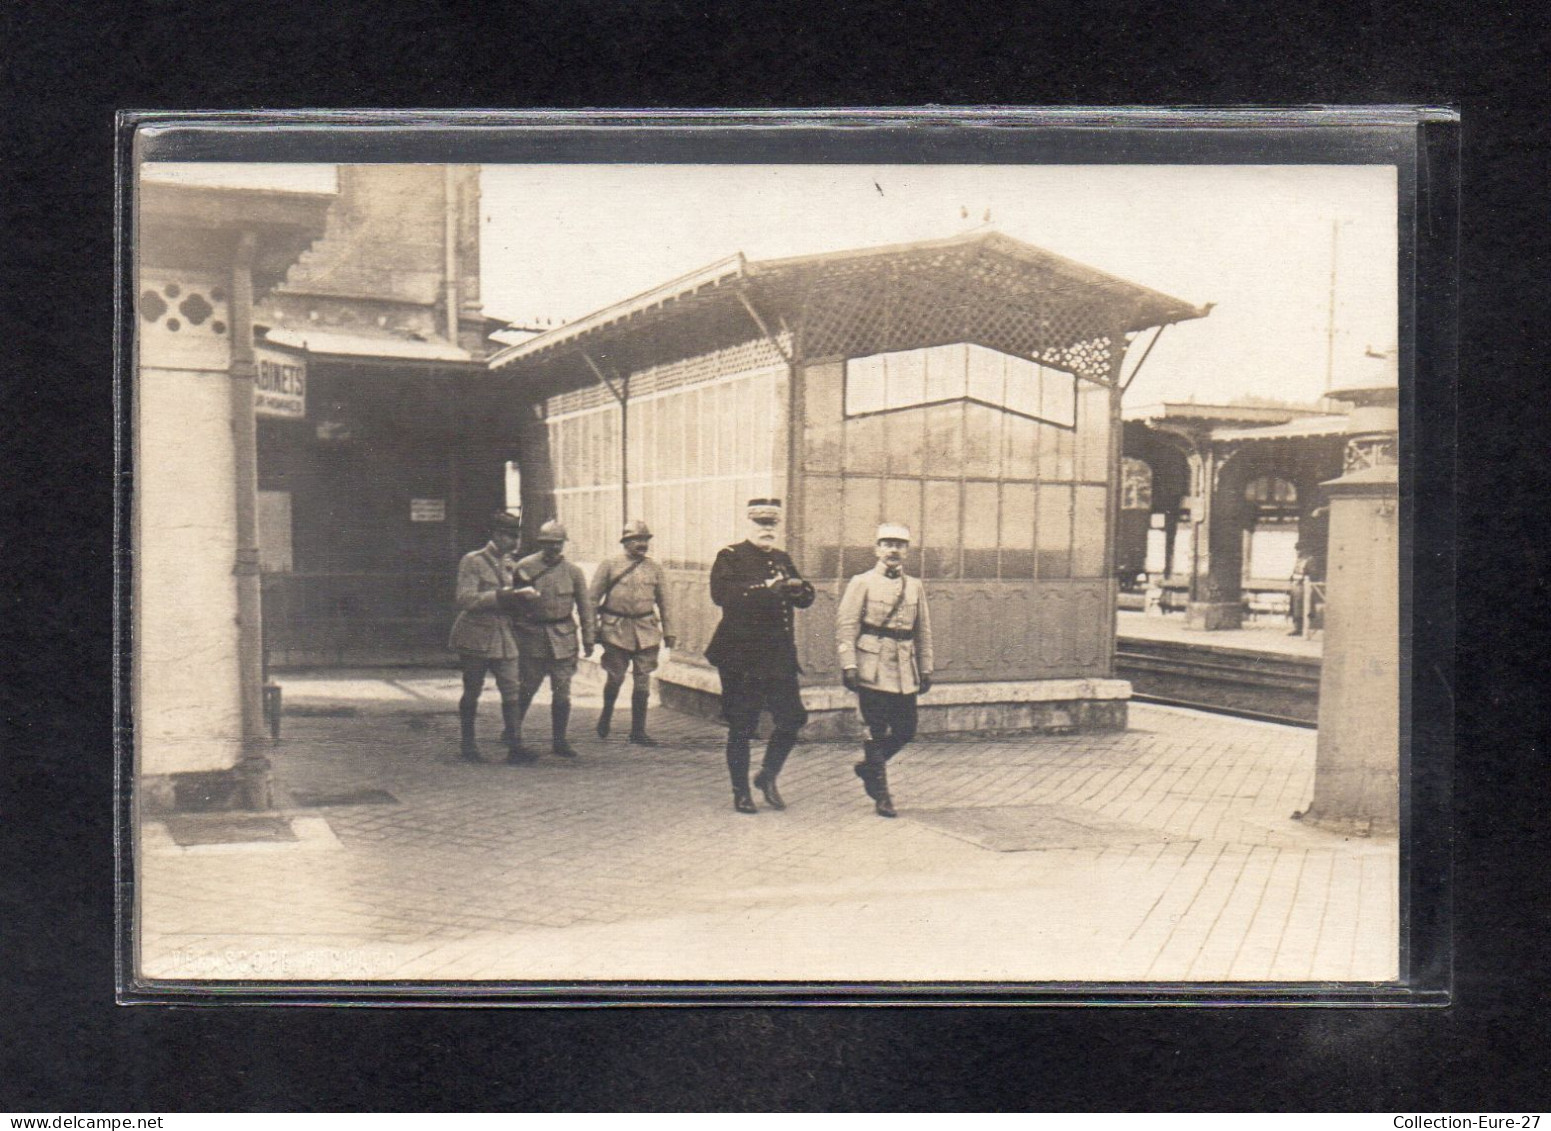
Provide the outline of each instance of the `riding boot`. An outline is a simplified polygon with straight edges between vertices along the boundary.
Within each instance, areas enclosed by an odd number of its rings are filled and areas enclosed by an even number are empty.
[[[875,763],[872,772],[874,780],[874,788],[875,812],[882,817],[892,818],[897,816],[891,797],[888,783],[886,766],[882,763]]]
[[[645,728],[649,702],[649,690],[634,690],[631,701],[632,723],[629,742],[639,746],[654,747],[659,744],[648,735]]]
[[[612,683],[606,683],[603,692],[603,706],[597,724],[596,730],[599,738],[607,738],[610,732],[612,715],[616,701],[620,691],[620,685]]]
[[[576,758],[578,753],[568,743],[566,737],[571,706],[570,701],[557,699],[551,703],[552,737],[552,750],[555,755],[564,758]]]
[[[748,814],[758,813],[751,795],[749,780],[750,746],[748,737],[738,735],[730,731],[726,745],[726,760],[734,798],[735,811]]]
[[[463,760],[479,763],[483,760],[476,743],[477,700],[473,703],[467,704],[460,702],[459,708],[461,741],[460,746],[460,755]]]
[[[875,773],[876,753],[877,744],[873,740],[869,739],[863,741],[864,760],[853,765],[853,771],[862,782],[869,798],[876,799]]]
[[[536,760],[537,755],[522,743],[522,729],[525,716],[534,696],[533,691],[521,690],[514,705],[503,703],[503,717],[506,721],[508,756],[506,760],[508,764],[521,764],[530,763]]]

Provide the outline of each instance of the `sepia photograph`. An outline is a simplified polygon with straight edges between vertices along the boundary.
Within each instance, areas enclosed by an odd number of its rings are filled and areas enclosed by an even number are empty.
[[[130,650],[127,850],[121,886],[128,991],[323,984],[490,988],[620,985],[882,987],[1103,985],[1233,987],[1388,986],[1404,981],[1404,835],[1401,184],[1394,163],[672,163],[624,152],[616,162],[131,161],[124,413],[134,443],[122,636]]]

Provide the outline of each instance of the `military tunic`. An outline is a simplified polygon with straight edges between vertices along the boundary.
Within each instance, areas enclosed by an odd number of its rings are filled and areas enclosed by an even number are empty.
[[[595,571],[589,591],[590,598],[596,607],[599,640],[605,645],[632,652],[658,647],[666,636],[672,636],[666,592],[665,575],[660,565],[649,557],[637,561],[626,555],[618,555],[600,564]]]
[[[929,612],[922,582],[901,572],[897,578],[889,579],[881,562],[873,569],[850,579],[837,611],[836,628],[839,662],[842,669],[856,667],[861,686],[894,694],[918,694],[920,676],[932,674],[934,658]],[[865,631],[870,628],[884,629],[882,633]]]
[[[811,584],[801,577],[789,555],[778,548],[766,552],[747,540],[721,549],[713,565],[710,577],[711,598],[724,612],[705,654],[707,661],[718,668],[735,670],[762,677],[793,676],[800,671],[796,653],[793,610],[810,607],[817,596]],[[768,583],[792,577],[802,582],[801,590],[790,597]]]
[[[493,660],[517,660],[519,649],[511,619],[497,604],[497,591],[511,586],[515,563],[503,557],[492,542],[480,550],[465,555],[460,562],[456,585],[455,602],[460,612],[454,623],[449,641],[450,648],[461,653]]]
[[[574,659],[579,655],[578,634],[579,627],[582,648],[590,648],[595,640],[594,611],[583,573],[579,567],[563,558],[552,567],[546,566],[541,551],[521,559],[516,565],[515,583],[519,590],[530,586],[536,593],[526,603],[522,613],[514,619],[519,646],[524,658]]]

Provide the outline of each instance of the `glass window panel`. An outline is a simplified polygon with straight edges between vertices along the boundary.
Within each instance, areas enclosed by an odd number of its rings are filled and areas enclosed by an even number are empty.
[[[1071,576],[1071,537],[1072,505],[1071,488],[1064,485],[1043,484],[1038,488],[1036,527],[1037,572],[1040,578],[1063,578]]]
[[[1007,356],[1006,361],[1006,406],[1017,412],[1038,416],[1040,406],[1039,367],[1026,359]]]
[[[838,548],[841,543],[841,481],[840,477],[812,475],[804,479],[804,501],[805,541],[809,547],[828,546]]]
[[[902,407],[921,403],[925,395],[926,359],[922,350],[913,350],[885,355],[886,389],[886,404],[890,407]]]
[[[967,347],[963,345],[948,345],[925,349],[926,377],[925,397],[927,401],[938,401],[965,396],[967,373]]]
[[[1080,449],[1079,477],[1090,482],[1106,482],[1110,476],[1109,456],[1110,392],[1105,387],[1085,386],[1080,397],[1080,414],[1078,434]]]
[[[735,394],[732,384],[715,385],[716,397],[715,407],[718,420],[718,441],[716,474],[724,476],[736,473],[736,447],[739,424],[736,412]]]
[[[880,519],[883,480],[869,477],[847,477],[844,483],[842,513],[841,537],[845,548],[842,572],[848,576],[870,568],[876,559],[873,549],[875,531]]]
[[[846,423],[844,469],[847,473],[880,474],[886,470],[887,464],[885,445],[885,417],[875,416],[855,418]]]
[[[685,414],[684,433],[683,474],[687,477],[698,477],[704,473],[701,466],[701,455],[700,432],[703,415],[700,389],[685,390],[681,400]]]
[[[1071,375],[1058,370],[1044,369],[1042,376],[1042,405],[1039,415],[1043,418],[1069,427],[1075,425],[1075,379]]]
[[[955,480],[930,480],[925,485],[923,525],[918,538],[922,553],[922,575],[928,577],[955,577],[959,575],[959,552],[961,533],[959,528],[960,506],[960,484]]]
[[[976,403],[969,403],[964,406],[964,446],[962,458],[963,473],[967,476],[994,477],[1000,475],[1001,427],[1005,413]]]
[[[965,482],[964,487],[963,537],[963,577],[984,578],[997,576],[998,560],[997,544],[998,534],[998,484],[990,482]]]
[[[889,479],[884,482],[884,491],[882,509],[879,521],[903,524],[912,531],[912,546],[918,542],[921,525],[921,512],[923,492],[922,483],[914,479]]]
[[[843,425],[838,423],[808,425],[804,430],[805,456],[804,467],[810,471],[839,472],[842,468]]]
[[[1034,544],[1036,490],[1033,484],[1003,482],[1002,487],[999,542],[1004,549],[1021,550],[1033,550]]]
[[[925,473],[926,413],[917,409],[892,413],[884,416],[887,470],[890,474],[919,476]]]
[[[671,393],[662,400],[665,410],[662,424],[666,440],[664,465],[656,473],[657,478],[682,478],[685,472],[684,453],[685,419],[685,399],[683,393]]]
[[[1003,420],[1003,474],[1005,479],[1032,480],[1037,476],[1037,447],[1039,426],[1035,421],[1020,417],[1010,416]]]
[[[843,416],[843,393],[845,377],[845,365],[836,363],[807,366],[804,371],[803,381],[806,425],[811,426],[837,423]]]
[[[964,405],[961,401],[947,404],[931,406],[926,409],[927,441],[926,459],[928,468],[941,469],[938,474],[948,470],[957,471],[963,460],[963,417]]]
[[[845,364],[845,411],[847,415],[878,411],[885,407],[885,360],[880,354],[868,357],[850,359]]]
[[[1078,486],[1076,492],[1072,575],[1078,577],[1100,577],[1104,575],[1105,550],[1108,537],[1106,514],[1106,503],[1109,492],[1105,486]]]
[[[1005,376],[1004,355],[977,345],[966,345],[968,376],[968,396],[996,405],[1002,404],[1005,398]]]

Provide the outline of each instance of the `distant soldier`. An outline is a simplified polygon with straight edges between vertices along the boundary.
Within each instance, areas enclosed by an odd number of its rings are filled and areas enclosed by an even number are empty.
[[[851,578],[838,608],[836,626],[838,655],[845,687],[858,695],[860,710],[871,737],[863,744],[864,760],[853,767],[880,816],[896,817],[887,778],[886,763],[915,737],[917,726],[917,697],[931,688],[933,665],[932,633],[923,582],[902,572],[911,532],[904,526],[886,523],[876,530],[876,567]]]
[[[598,637],[603,648],[602,666],[606,674],[602,710],[596,727],[599,738],[609,736],[613,709],[628,671],[633,671],[630,743],[650,747],[658,745],[646,732],[651,673],[657,669],[661,644],[673,649],[675,641],[671,632],[663,569],[647,556],[652,534],[645,522],[636,518],[625,525],[620,540],[625,553],[604,561],[596,568],[589,591],[598,616]]]
[[[577,667],[579,650],[590,657],[595,645],[593,609],[581,568],[563,558],[566,530],[557,520],[542,525],[536,539],[541,550],[518,561],[515,573],[519,596],[527,597],[514,621],[520,650],[520,693],[514,745],[508,763],[531,762],[536,756],[521,743],[522,720],[547,676],[551,686],[552,751],[564,759],[578,756],[566,738],[571,707],[570,686]]]
[[[504,725],[503,741],[513,747],[521,713],[519,702],[519,649],[509,612],[512,606],[514,562],[511,556],[518,546],[521,527],[519,518],[503,511],[495,513],[490,520],[486,546],[461,558],[454,599],[459,610],[448,645],[459,654],[464,689],[459,704],[462,759],[473,762],[483,761],[475,736],[478,704],[487,672],[493,673],[501,696]]]
[[[782,515],[780,499],[759,498],[748,501],[748,539],[720,550],[710,574],[711,599],[724,613],[704,656],[718,669],[722,688],[722,712],[730,727],[725,752],[737,812],[756,813],[749,786],[750,745],[762,710],[771,712],[774,728],[754,783],[774,810],[786,808],[777,788],[777,778],[808,717],[800,697],[792,610],[810,607],[816,596],[813,586],[800,576],[791,558],[777,547]]]

